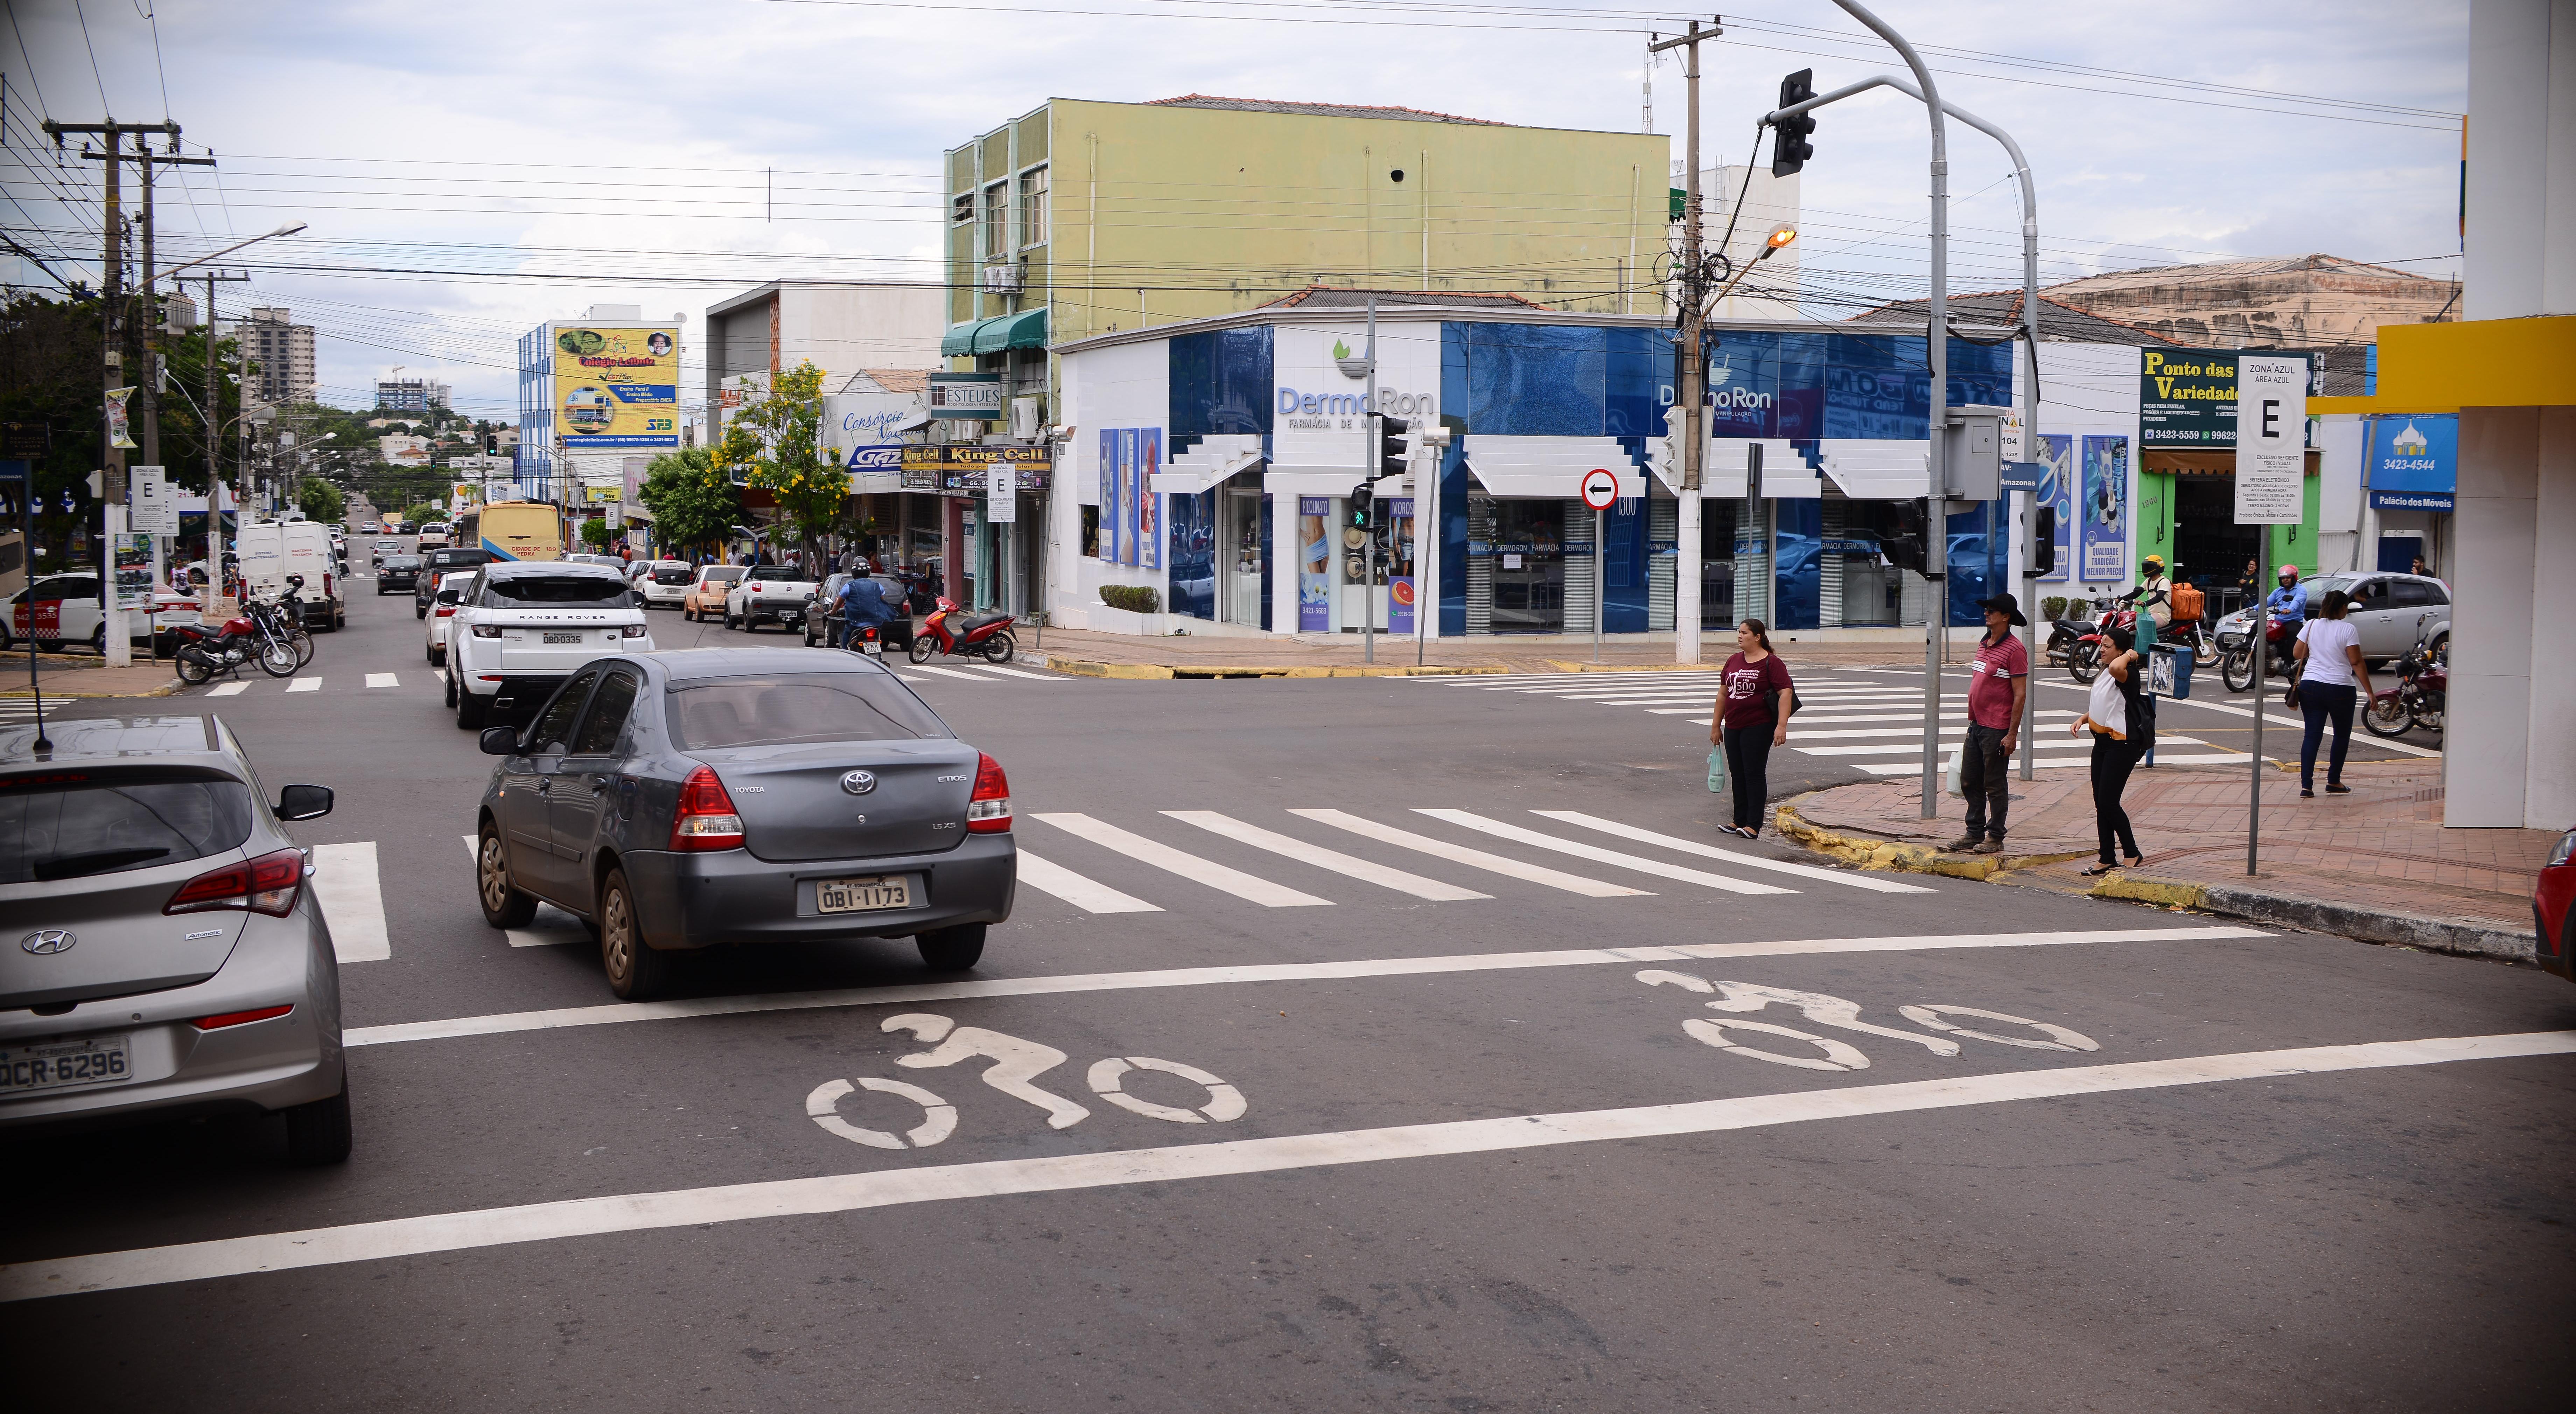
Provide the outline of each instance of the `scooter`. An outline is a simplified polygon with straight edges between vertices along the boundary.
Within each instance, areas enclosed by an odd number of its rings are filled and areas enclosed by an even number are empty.
[[[955,620],[959,607],[950,599],[941,595],[934,610],[913,637],[907,656],[913,664],[923,664],[935,655],[980,657],[993,664],[1010,662],[1016,651],[1016,640],[1010,628],[1016,619],[1008,613],[996,613]]]
[[[2401,682],[2397,688],[2375,695],[2364,714],[2364,727],[2374,735],[2393,739],[2415,726],[2435,733],[2443,732],[2447,700],[2447,662],[2435,658],[2428,644],[2420,641],[2415,648],[2397,662],[2395,670]]]

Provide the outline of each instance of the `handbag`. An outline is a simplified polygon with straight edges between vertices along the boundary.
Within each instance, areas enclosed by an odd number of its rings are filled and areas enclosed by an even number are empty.
[[[1722,746],[1710,750],[1708,762],[1707,788],[1712,793],[1723,793],[1727,788],[1725,751]]]

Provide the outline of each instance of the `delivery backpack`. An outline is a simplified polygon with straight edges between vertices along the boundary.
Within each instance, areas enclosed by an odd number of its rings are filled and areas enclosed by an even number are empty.
[[[2205,609],[2205,593],[2194,586],[2186,583],[2175,586],[2170,595],[2172,618],[2175,622],[2191,622],[2200,620]]]

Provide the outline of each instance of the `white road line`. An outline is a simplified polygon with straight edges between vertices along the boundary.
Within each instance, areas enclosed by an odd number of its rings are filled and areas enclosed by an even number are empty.
[[[803,1010],[907,1005],[998,997],[1056,995],[1275,982],[1319,982],[1663,961],[2137,943],[2244,940],[2274,936],[2262,930],[2225,924],[2178,928],[1897,936],[1661,945],[1299,963],[1256,964],[953,981],[811,992],[721,996],[681,1000],[619,1003],[348,1028],[343,1044],[355,1047],[642,1022]]]
[[[0,1303],[569,1238],[771,1218],[822,1215],[974,1198],[1076,1191],[1381,1162],[1770,1128],[1783,1125],[2261,1079],[2576,1053],[2576,1032],[2558,1031],[2423,1039],[2195,1056],[1783,1092],[1681,1103],[1509,1116],[1150,1148],[871,1171],[527,1204],[32,1261],[0,1268]]]
[[[248,690],[249,684],[243,681],[230,681],[213,687],[205,695],[209,697],[225,697],[242,694]]]
[[[336,960],[342,964],[391,958],[375,841],[315,846],[312,886],[332,936]]]
[[[1744,866],[1820,879],[1843,886],[1884,893],[1936,893],[1940,890],[1921,885],[1902,883],[1873,874],[1781,861],[1659,833],[1574,811],[1534,810],[1534,814],[1629,839]]]
[[[951,668],[920,664],[914,664],[913,671],[976,682],[985,682],[990,680],[973,673]]]
[[[1016,851],[1017,881],[1090,913],[1105,914],[1162,911],[1159,907],[1099,883],[1034,854],[1023,847]]]
[[[2218,754],[2184,756],[2160,756],[2156,766],[2197,766],[2247,763],[2252,759],[2248,753],[2222,753]],[[1919,760],[1911,763],[1884,764],[1852,763],[1853,768],[1874,775],[1910,775],[1920,773]],[[2036,769],[2086,768],[2089,764],[2089,757],[2037,759],[2033,764]]]
[[[1492,896],[1332,850],[1232,819],[1217,812],[1164,810],[1163,814],[1248,845],[1421,898],[1442,901],[1486,900]]]
[[[371,673],[366,674],[365,683],[366,688],[393,688],[399,686],[397,674],[391,672]]]
[[[1418,808],[1416,812],[1454,824],[1533,846],[1662,877],[1741,894],[1756,895],[1792,894],[1798,891],[1772,885],[1730,878],[1558,837],[1457,809]]]
[[[1410,832],[1331,809],[1294,809],[1289,813],[1356,833],[1386,843],[1510,877],[1591,897],[1650,896],[1648,891],[1578,876]]]
[[[1851,745],[1789,748],[1805,755],[1823,757],[1882,755],[1910,749],[1904,741],[1872,745]],[[2066,739],[2056,733],[2028,744],[2038,751],[2090,751],[2090,739]],[[2160,732],[2157,737],[2158,746],[2205,746],[2209,744],[2190,737]],[[1918,733],[1911,748],[1919,752],[1920,738]]]
[[[534,918],[527,928],[503,930],[507,944],[514,949],[566,945],[589,945],[593,942],[586,925],[576,916],[540,899]],[[478,843],[474,835],[460,836],[471,860],[479,864]]]
[[[318,691],[322,685],[322,679],[318,678],[298,678],[289,682],[285,690],[290,693]]]
[[[1167,872],[1268,907],[1330,906],[1333,901],[1298,891],[1185,852],[1079,813],[1034,813],[1033,818]]]
[[[982,666],[981,671],[1010,677],[1050,683],[1062,682],[1064,679],[1054,674],[1033,672],[996,665],[988,665]]]
[[[1845,740],[1907,738],[1920,742],[1919,722],[1912,727],[1859,728],[1839,730],[1791,730],[1788,739],[1792,743],[1804,740]],[[1938,729],[1943,736],[1964,736],[1969,726],[1964,722],[1953,724],[1946,722]],[[2054,716],[2071,720],[2076,713],[2041,713],[2041,717]]]
[[[893,675],[908,683],[925,683],[932,680],[928,678],[918,677],[905,673],[894,673]]]

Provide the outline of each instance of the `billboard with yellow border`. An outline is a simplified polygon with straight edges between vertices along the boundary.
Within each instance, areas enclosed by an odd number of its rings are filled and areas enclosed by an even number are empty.
[[[678,447],[678,331],[676,327],[605,327],[561,323],[554,328],[554,423],[567,453],[591,449],[672,449]]]

